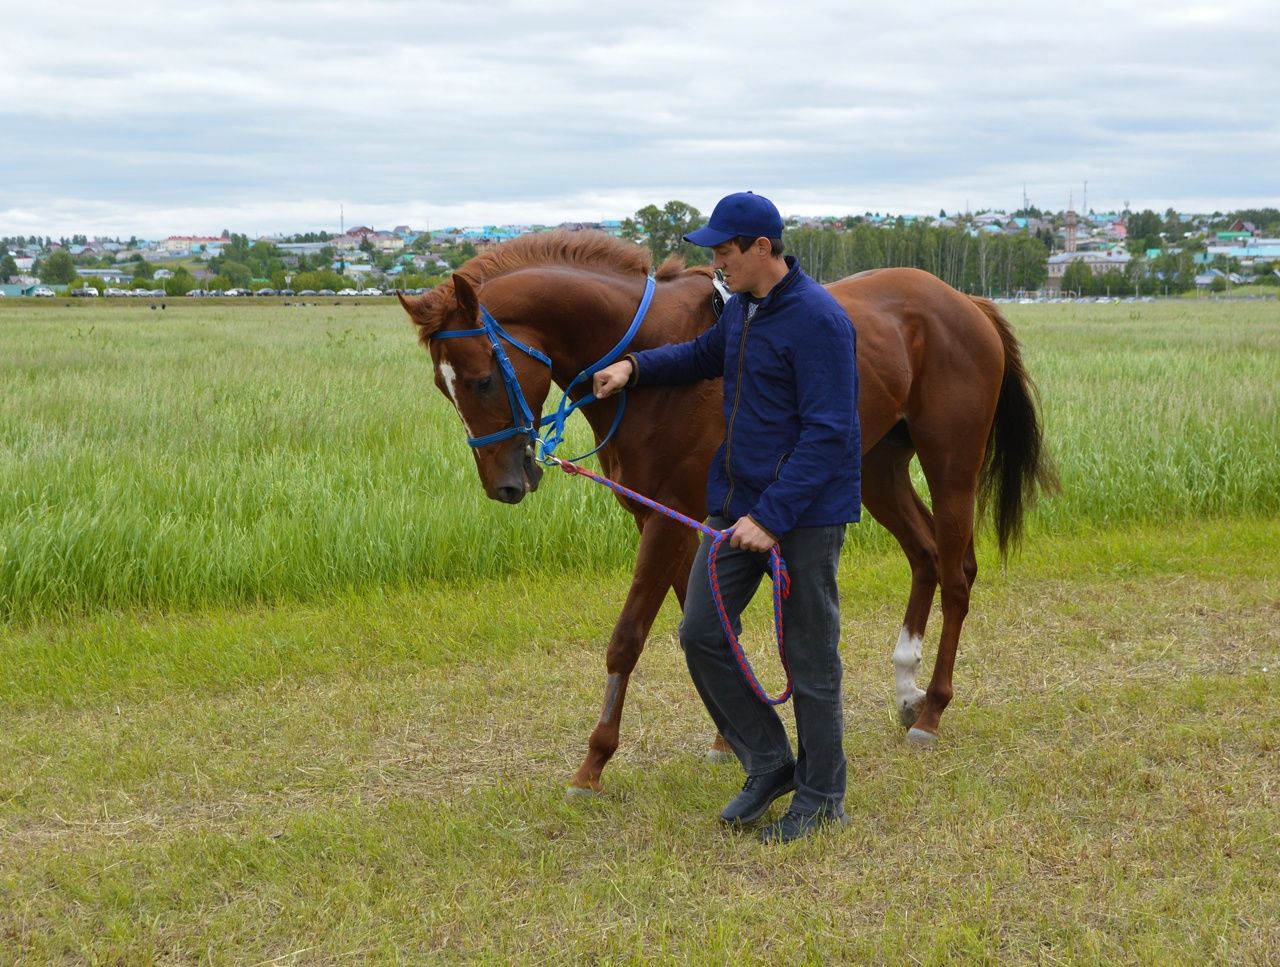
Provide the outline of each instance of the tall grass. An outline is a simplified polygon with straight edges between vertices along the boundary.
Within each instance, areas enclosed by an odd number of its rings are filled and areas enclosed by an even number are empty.
[[[516,509],[493,504],[481,492],[460,423],[432,385],[430,366],[397,305],[279,306],[66,307],[58,305],[0,307],[0,618],[20,620],[134,606],[164,608],[313,597],[350,588],[433,579],[464,582],[502,575],[626,568],[632,557],[635,533],[627,517],[601,488],[549,474],[541,491]],[[1011,312],[1042,394],[1047,437],[1065,483],[1063,496],[1041,505],[1033,524],[1041,530],[1184,519],[1194,515],[1271,515],[1280,511],[1280,326],[1271,307],[1219,304],[1039,307]],[[882,531],[863,526],[852,545],[888,542]],[[569,446],[587,440],[581,425]]]
[[[132,605],[167,606],[311,596],[329,589],[424,579],[466,579],[533,568],[612,567],[625,557],[626,523],[597,488],[549,484],[553,499],[534,499],[517,511],[485,499],[456,418],[432,385],[430,364],[398,306],[236,307],[88,311],[50,307],[0,317],[0,613],[9,618]]]
[[[1040,506],[1036,522],[1042,527],[1106,526],[1128,522],[1175,522],[1193,516],[1273,516],[1280,512],[1280,313],[1268,304],[1177,303],[1011,307],[1010,316],[1027,347],[1028,363],[1040,387],[1046,437],[1062,474],[1063,496]]]

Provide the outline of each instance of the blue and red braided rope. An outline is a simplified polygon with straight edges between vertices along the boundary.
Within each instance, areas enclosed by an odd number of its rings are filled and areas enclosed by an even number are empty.
[[[557,465],[568,474],[586,477],[622,495],[710,537],[712,541],[707,557],[708,576],[714,600],[722,626],[738,665],[746,681],[760,701],[773,706],[784,704],[792,695],[793,684],[785,652],[782,609],[782,602],[790,593],[790,576],[776,544],[770,548],[770,574],[773,585],[773,602],[775,633],[780,661],[786,674],[786,688],[777,698],[771,697],[756,676],[733,628],[720,591],[716,566],[716,560],[720,545],[732,535],[732,529],[718,530],[649,498],[599,474],[565,460],[549,457],[546,461]]]

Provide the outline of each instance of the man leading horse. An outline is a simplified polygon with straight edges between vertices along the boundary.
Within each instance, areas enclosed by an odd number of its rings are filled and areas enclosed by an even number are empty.
[[[766,197],[742,191],[719,201],[706,225],[684,238],[713,252],[713,263],[732,293],[717,323],[694,340],[633,353],[594,375],[594,395],[604,398],[628,386],[681,384],[723,377],[725,436],[710,464],[707,491],[711,527],[733,531],[717,560],[720,594],[734,630],[769,566],[768,550],[777,544],[790,572],[790,593],[783,603],[786,651],[793,683],[798,750],[795,754],[775,708],[759,700],[743,678],[721,624],[706,567],[712,539],[704,536],[690,573],[680,637],[692,680],[713,721],[740,761],[747,776],[743,789],[719,814],[722,822],[738,827],[759,821],[776,799],[795,791],[787,813],[759,833],[764,842],[790,842],[831,824],[843,824],[846,781],[841,690],[840,620],[837,573],[846,525],[860,517],[860,435],[855,331],[843,307],[782,250],[783,223],[777,208]]]

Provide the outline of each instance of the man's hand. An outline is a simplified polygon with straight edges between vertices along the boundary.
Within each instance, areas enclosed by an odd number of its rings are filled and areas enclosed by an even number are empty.
[[[729,542],[731,547],[757,552],[766,552],[777,542],[775,537],[757,524],[748,516],[743,516],[733,525],[732,532]]]
[[[628,384],[633,372],[633,365],[630,360],[623,359],[608,366],[595,373],[593,377],[593,393],[598,398],[603,399],[620,391]]]

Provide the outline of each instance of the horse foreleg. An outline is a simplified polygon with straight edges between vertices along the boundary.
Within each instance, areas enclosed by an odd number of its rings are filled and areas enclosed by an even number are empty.
[[[567,790],[570,795],[591,794],[602,790],[600,778],[604,768],[618,747],[620,726],[627,686],[654,620],[668,591],[682,574],[686,577],[696,544],[688,528],[664,517],[652,517],[643,524],[635,569],[626,601],[612,633],[606,655],[606,681],[604,698],[599,719],[588,740],[588,752]]]

